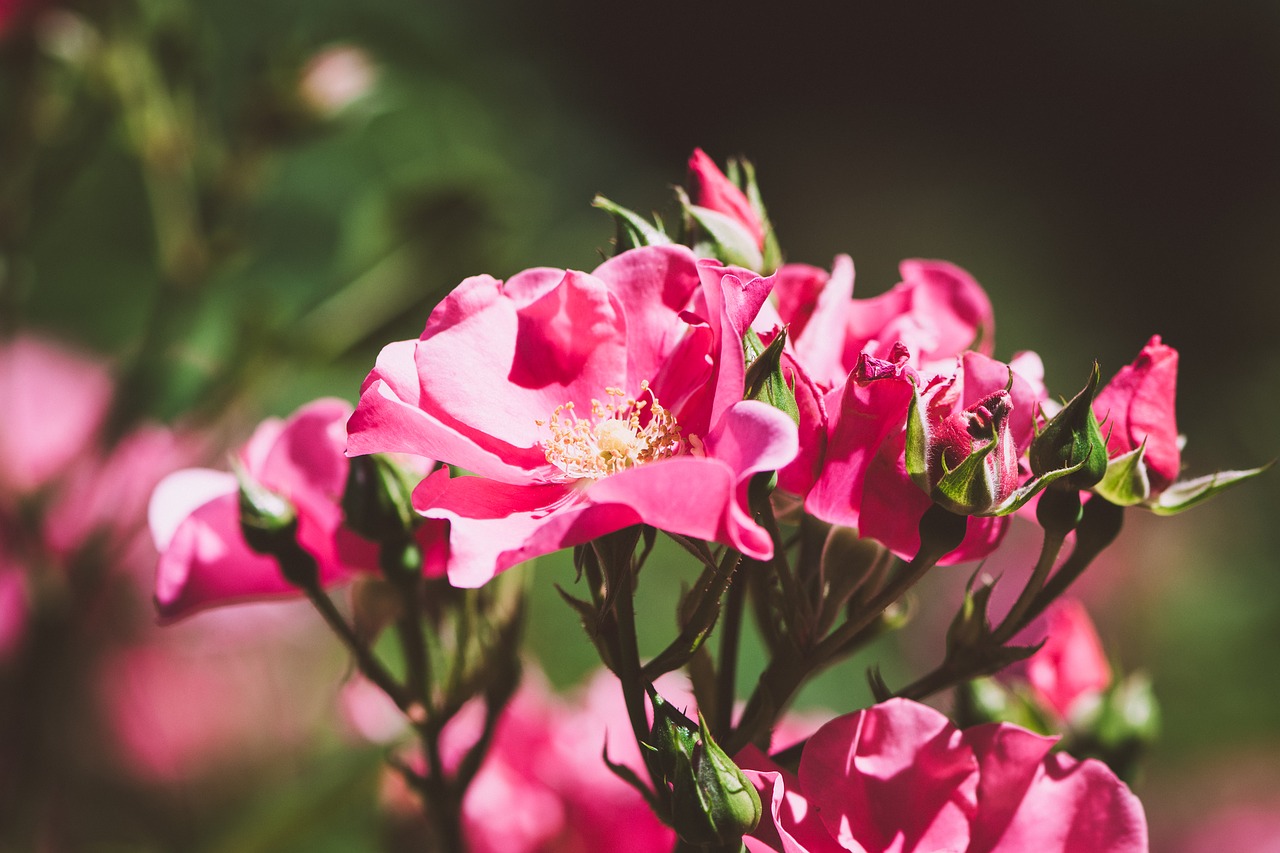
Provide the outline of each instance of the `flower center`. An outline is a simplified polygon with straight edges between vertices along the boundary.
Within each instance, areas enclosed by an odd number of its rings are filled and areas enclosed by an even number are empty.
[[[627,397],[620,388],[605,388],[607,401],[592,399],[590,417],[579,419],[572,401],[558,406],[548,421],[535,421],[540,426],[547,426],[551,436],[543,445],[547,461],[573,479],[598,479],[633,467],[680,454],[683,446],[680,428],[673,414],[661,406],[645,381],[640,384],[640,394],[633,398]]]

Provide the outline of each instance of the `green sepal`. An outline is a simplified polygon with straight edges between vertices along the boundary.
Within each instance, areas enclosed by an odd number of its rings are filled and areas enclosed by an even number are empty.
[[[662,229],[660,223],[655,226],[636,213],[615,203],[602,195],[596,195],[591,203],[593,207],[603,210],[614,218],[617,230],[615,244],[617,253],[644,246],[665,245],[674,242]]]
[[[894,698],[894,694],[885,681],[879,665],[877,664],[867,667],[866,676],[869,688],[876,702],[881,703]]]
[[[913,387],[912,398],[908,411],[906,430],[905,457],[905,469],[914,483],[927,493],[931,492],[928,474],[928,436],[926,426],[926,419],[922,411],[918,388]]]
[[[686,217],[696,224],[701,236],[695,241],[693,247],[696,254],[717,259],[727,265],[735,265],[754,271],[760,271],[764,266],[762,254],[747,229],[732,217],[691,203],[686,193],[677,188],[677,195]]]
[[[747,364],[744,382],[744,399],[755,400],[767,403],[785,413],[794,423],[799,424],[800,416],[793,388],[787,382],[782,370],[781,361],[787,338],[787,327],[782,327],[767,348],[753,328],[748,328],[743,340]]]
[[[287,498],[269,489],[255,479],[233,457],[231,466],[238,483],[238,495],[240,530],[245,541],[253,551],[274,558],[282,575],[290,584],[302,588],[310,588],[318,585],[318,566],[314,557],[297,543],[298,520],[296,509]]]
[[[661,813],[659,802],[653,791],[646,785],[636,772],[626,765],[612,762],[608,754],[607,741],[602,751],[602,760],[610,771],[614,773],[617,777],[639,792],[655,813]],[[646,744],[641,744],[642,748],[653,749]]]
[[[1084,463],[1078,465],[1050,472],[1039,477],[1034,478],[1015,491],[1000,505],[982,514],[986,516],[999,517],[1005,516],[1017,511],[1045,488],[1061,478],[1069,476],[1075,472]]]
[[[1098,364],[1095,360],[1087,385],[1053,417],[1033,440],[1028,453],[1032,472],[1038,475],[1057,470],[1072,468],[1074,472],[1059,482],[1059,488],[1088,489],[1101,480],[1108,471],[1108,459],[1107,446],[1092,406],[1100,375]]]
[[[994,438],[978,449],[970,453],[955,469],[947,470],[943,461],[944,474],[932,488],[932,498],[938,503],[959,514],[982,514],[990,508],[992,496],[983,465],[984,459],[997,447]]]
[[[1275,461],[1256,468],[1244,470],[1223,471],[1190,480],[1175,483],[1164,491],[1152,502],[1147,505],[1155,514],[1165,516],[1177,514],[1201,503],[1230,487],[1259,475],[1270,468]]]
[[[1118,506],[1131,506],[1146,503],[1150,496],[1150,483],[1144,459],[1145,455],[1145,440],[1142,445],[1132,451],[1120,455],[1110,460],[1105,476],[1093,487],[1093,491],[1107,501]]]
[[[782,263],[781,249],[767,212],[759,189],[753,164],[744,158],[740,163],[744,174],[744,191],[754,211],[760,219],[764,230],[763,263],[760,272],[765,275],[772,274]]]

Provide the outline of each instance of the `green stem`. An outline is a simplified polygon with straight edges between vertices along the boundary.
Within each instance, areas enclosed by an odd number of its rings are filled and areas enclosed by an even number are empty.
[[[732,724],[732,713],[736,690],[736,679],[742,621],[746,595],[746,578],[740,578],[738,583],[730,584],[725,608],[723,628],[721,634],[720,657],[717,675],[717,692],[713,725],[713,735],[721,739],[730,731]]]
[[[413,702],[405,689],[391,674],[360,639],[329,597],[318,585],[307,585],[301,588],[330,628],[344,644],[355,659],[360,672],[389,696],[401,711],[408,713]]]
[[[1065,532],[1045,529],[1040,556],[1026,584],[1013,605],[997,629],[992,632],[990,640],[993,644],[1004,645],[1029,621],[1028,614],[1035,600],[1044,587],[1046,580],[1062,549],[1065,539]]]

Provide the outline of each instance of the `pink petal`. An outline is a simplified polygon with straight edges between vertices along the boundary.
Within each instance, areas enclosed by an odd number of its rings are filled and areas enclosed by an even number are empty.
[[[603,282],[585,273],[566,272],[559,284],[526,305],[508,297],[498,281],[484,275],[464,281],[436,307],[414,355],[422,393],[419,406],[484,450],[525,469],[533,469],[543,460],[538,444],[543,435],[536,421],[549,418],[557,406],[571,401],[587,410],[591,399],[602,397],[605,387],[625,385],[627,361],[625,324],[619,304]]]
[[[1104,764],[1092,759],[1078,761],[1062,752],[1048,755],[1038,770],[1009,825],[990,848],[983,848],[982,853],[1021,853],[1032,850],[1048,853],[1146,853],[1148,846],[1146,819],[1140,801]]]
[[[831,836],[851,850],[856,843],[870,853],[946,851],[965,851],[969,838],[969,817],[974,813],[978,766],[972,751],[964,743],[961,735],[946,717],[926,706],[896,698],[866,710],[834,719],[811,738],[802,755],[799,775],[805,791]]]
[[[700,285],[695,257],[687,247],[671,245],[646,247],[620,253],[604,263],[593,272],[594,276],[605,283],[621,305],[625,317],[628,387],[635,387],[642,380],[653,381],[689,326],[680,316]]]
[[[516,485],[475,477],[450,478],[447,469],[440,469],[422,482],[414,492],[414,507],[428,516],[449,521],[448,577],[454,586],[465,588],[479,587],[497,574],[525,560],[579,544],[640,521],[635,511],[623,505],[596,507],[586,502],[582,494],[563,484]]]
[[[860,381],[854,374],[827,395],[824,403],[828,418],[828,433],[822,471],[805,502],[806,511],[828,522],[855,528],[861,528],[861,515],[868,499],[875,499],[878,495],[867,493],[866,479],[883,446],[904,428],[906,414],[912,395],[913,383],[906,373],[897,376]],[[920,515],[928,507],[928,498],[907,477],[906,482],[924,500],[923,504],[913,495],[905,499],[921,506]],[[889,480],[896,495],[900,490],[895,477]]]
[[[763,815],[759,825],[745,841],[749,850],[772,850],[784,853],[841,853],[849,848],[837,843],[819,817],[818,811],[806,797],[797,776],[783,769],[753,746],[748,746],[735,757],[735,762],[742,768],[747,779],[757,788],[763,808]]]
[[[402,341],[384,347],[378,358],[377,365],[365,381],[359,404],[347,424],[347,455],[358,455],[379,452],[404,453],[438,459],[447,459],[459,466],[485,476],[509,482],[526,482],[531,473],[477,443],[454,428],[444,424],[421,408],[420,388],[414,356],[418,341]],[[516,454],[519,459],[538,468],[546,467],[545,457],[540,454]]]
[[[731,182],[708,155],[700,149],[695,149],[689,161],[689,170],[698,183],[696,203],[711,210],[727,215],[746,227],[758,247],[763,248],[765,238],[763,225],[743,191]]]
[[[798,358],[808,372],[821,382],[831,387],[839,384],[854,365],[845,363],[845,340],[854,289],[854,268],[852,260],[846,255],[838,255],[835,260],[830,277],[816,268],[806,268],[801,265],[785,265],[778,270],[776,290],[779,294],[779,314],[791,324],[790,331]]]

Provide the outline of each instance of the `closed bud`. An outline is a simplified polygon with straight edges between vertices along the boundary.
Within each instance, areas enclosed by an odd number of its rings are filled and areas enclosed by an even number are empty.
[[[1107,472],[1108,462],[1107,444],[1101,433],[1100,427],[1093,409],[1093,403],[1099,380],[1099,368],[1095,362],[1087,385],[1052,418],[1031,444],[1029,458],[1033,473],[1040,476],[1067,469],[1075,470],[1053,481],[1053,487],[1059,489],[1088,490],[1104,478]]]
[[[673,788],[673,819],[677,832],[686,843],[724,845],[741,840],[743,835],[755,829],[763,812],[758,794],[740,769],[712,738],[704,720],[699,714],[699,740],[693,751],[692,760],[678,767]]]
[[[906,463],[908,474],[938,504],[960,515],[979,515],[994,514],[1002,510],[1019,489],[1018,448],[1008,425],[1014,402],[1008,390],[996,391],[963,410],[950,410],[947,400],[951,393],[947,384],[936,384],[917,395],[908,413]]]
[[[413,509],[411,501],[413,484],[390,458],[379,454],[351,457],[341,505],[347,526],[366,538],[379,542],[394,542],[408,539],[420,518]]]
[[[744,337],[744,350],[747,362],[744,383],[744,399],[765,402],[788,415],[795,423],[799,424],[799,411],[793,388],[787,383],[782,366],[782,357],[787,338],[787,328],[778,331],[771,343],[766,348],[754,330],[749,329]]]
[[[300,546],[296,540],[298,524],[296,509],[288,499],[270,490],[251,476],[238,464],[233,461],[232,465],[239,487],[240,528],[245,541],[254,551],[275,558],[285,579],[295,586],[306,587],[317,584],[318,570],[315,559]]]

